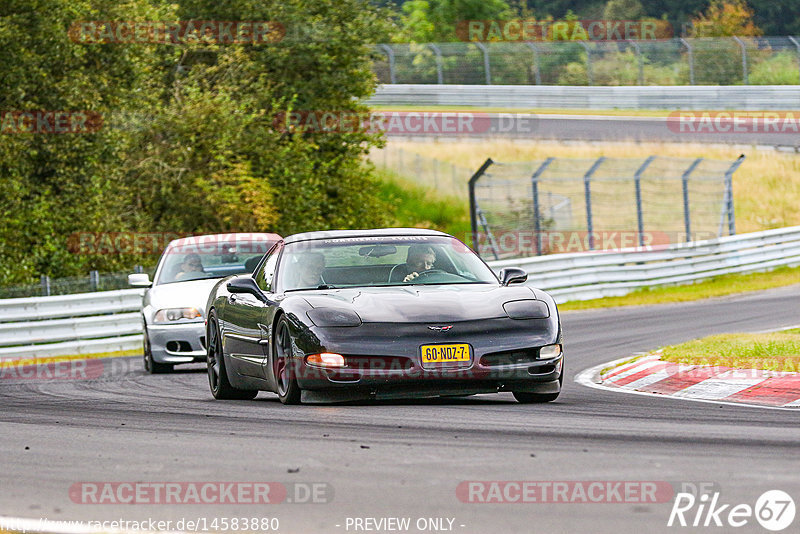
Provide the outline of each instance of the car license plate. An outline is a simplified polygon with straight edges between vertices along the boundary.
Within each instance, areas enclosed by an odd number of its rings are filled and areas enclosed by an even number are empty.
[[[435,345],[425,345],[421,346],[421,357],[423,365],[428,364],[460,362],[470,362],[470,346],[467,344],[437,344]]]

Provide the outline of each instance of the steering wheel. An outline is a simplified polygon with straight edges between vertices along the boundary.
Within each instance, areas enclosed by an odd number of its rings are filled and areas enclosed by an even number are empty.
[[[445,271],[441,269],[429,269],[418,273],[418,276],[413,280],[416,280],[424,276],[426,276],[434,274],[450,274]]]

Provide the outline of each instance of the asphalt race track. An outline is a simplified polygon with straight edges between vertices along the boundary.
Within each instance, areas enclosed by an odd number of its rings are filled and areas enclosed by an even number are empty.
[[[758,128],[749,127],[747,132],[722,131],[709,131],[710,127],[702,127],[698,124],[682,131],[677,123],[669,123],[666,117],[610,116],[592,115],[590,110],[586,115],[508,113],[475,113],[480,117],[491,117],[488,121],[475,120],[483,125],[490,124],[488,129],[479,128],[476,133],[460,132],[463,137],[493,137],[536,140],[611,142],[623,141],[681,143],[701,143],[776,146],[789,151],[800,149],[800,134],[790,128],[779,131],[772,129],[765,131],[763,125]],[[414,133],[413,138],[429,136],[444,136],[440,132]],[[388,136],[398,135],[405,138],[409,133],[393,133],[389,130]]]
[[[673,484],[711,482],[721,503],[753,505],[766,490],[781,489],[800,503],[800,412],[722,405],[608,392],[577,385],[572,377],[588,367],[659,346],[714,333],[763,330],[800,323],[800,285],[792,287],[680,305],[565,313],[563,317],[568,371],[564,394],[550,405],[520,405],[508,393],[459,399],[284,407],[273,394],[261,393],[255,401],[213,401],[202,365],[170,375],[145,376],[138,358],[105,360],[105,373],[96,380],[0,380],[0,454],[2,458],[0,515],[59,520],[148,519],[279,518],[281,533],[355,532],[351,518],[409,517],[413,533],[418,518],[454,518],[452,531],[463,533],[515,533],[570,532],[583,533],[732,531],[731,527],[666,527],[673,503],[464,503],[457,498],[456,488],[461,481],[661,481]],[[235,481],[297,483],[324,483],[333,497],[328,503],[135,505],[75,503],[68,492],[72,484],[88,481],[134,482]],[[754,518],[736,532],[766,532]],[[798,517],[786,532],[797,532]]]

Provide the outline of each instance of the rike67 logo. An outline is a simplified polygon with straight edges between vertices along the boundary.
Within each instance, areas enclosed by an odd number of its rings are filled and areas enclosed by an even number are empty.
[[[770,490],[760,495],[753,506],[744,503],[735,505],[721,502],[719,492],[701,494],[698,498],[693,493],[677,493],[667,525],[672,526],[709,527],[709,526],[738,528],[752,523],[753,518],[765,529],[776,532],[784,530],[792,524],[796,512],[794,500],[786,492],[779,490]]]

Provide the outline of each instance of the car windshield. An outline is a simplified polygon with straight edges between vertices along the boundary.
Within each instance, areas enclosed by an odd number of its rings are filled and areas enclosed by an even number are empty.
[[[264,241],[258,242],[248,242],[199,244],[171,246],[164,253],[156,284],[164,284],[210,278],[219,278],[231,275],[252,272],[260,259],[275,242]]]
[[[374,237],[332,238],[286,244],[278,274],[280,287],[285,291],[350,287],[371,287],[409,285],[480,284],[499,283],[490,269],[466,246],[456,239],[444,236],[421,236],[395,237],[381,236]]]

